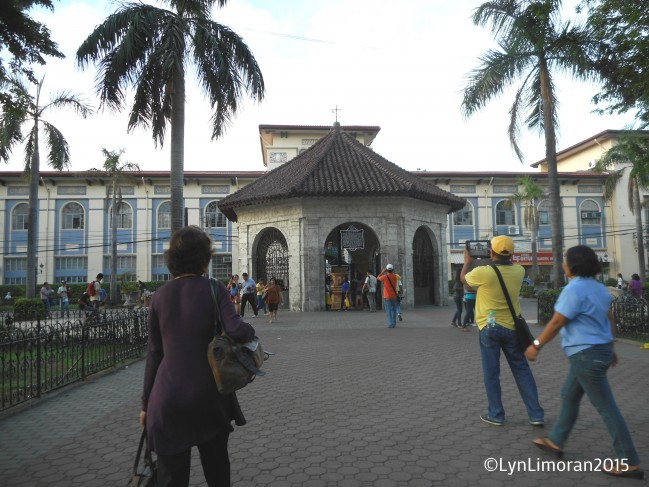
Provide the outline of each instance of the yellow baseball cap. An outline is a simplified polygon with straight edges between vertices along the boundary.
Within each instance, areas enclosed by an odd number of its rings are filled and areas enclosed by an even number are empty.
[[[510,237],[506,236],[495,236],[491,241],[491,248],[494,253],[505,256],[509,256],[513,255],[514,251],[514,242]]]

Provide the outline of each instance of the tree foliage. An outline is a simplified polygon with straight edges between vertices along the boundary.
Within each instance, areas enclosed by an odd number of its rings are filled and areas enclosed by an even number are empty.
[[[34,6],[40,6],[53,10],[52,0],[3,0],[0,10],[0,48],[7,50],[10,56],[8,70],[0,57],[0,81],[5,80],[12,74],[24,76],[33,83],[37,81],[32,68],[33,64],[44,65],[45,61],[44,56],[63,58],[64,56],[58,49],[57,45],[50,37],[50,32],[45,25],[37,22],[28,15],[27,11]],[[0,101],[3,105],[14,101],[10,93],[0,90]]]
[[[603,80],[603,89],[593,100],[597,103],[603,103],[609,105],[602,111],[623,113],[629,111],[633,111],[643,126],[649,125],[649,0],[585,0],[582,7],[587,9],[590,28],[598,43],[594,58],[594,65]]]

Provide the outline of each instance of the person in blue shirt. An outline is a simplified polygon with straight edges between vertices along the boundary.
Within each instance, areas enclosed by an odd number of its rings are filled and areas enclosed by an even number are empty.
[[[548,437],[534,439],[534,445],[560,458],[563,453],[563,448],[576,421],[582,396],[586,394],[602,418],[611,437],[618,461],[602,466],[603,473],[620,477],[644,478],[644,474],[639,465],[639,458],[626,423],[619,410],[606,375],[610,366],[615,366],[618,360],[613,348],[615,329],[614,319],[610,309],[612,298],[607,288],[594,278],[602,271],[597,255],[590,247],[580,245],[571,248],[567,251],[563,265],[563,269],[569,281],[556,302],[554,315],[541,334],[524,353],[531,362],[536,359],[542,347],[560,333],[562,340],[562,347],[569,360],[570,367],[562,392],[562,403],[558,418]]]
[[[342,282],[341,291],[341,305],[340,310],[344,310],[346,309],[345,304],[345,300],[349,297],[350,283],[347,277],[345,277],[343,284]]]

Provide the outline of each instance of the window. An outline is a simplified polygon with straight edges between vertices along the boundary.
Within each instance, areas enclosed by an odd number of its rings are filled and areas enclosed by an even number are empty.
[[[5,277],[4,282],[5,285],[25,285],[26,283],[26,277]]]
[[[117,208],[117,229],[131,229],[133,226],[133,213],[132,209],[130,205],[122,202]],[[112,207],[111,210],[109,223],[109,227],[112,227]]]
[[[509,200],[502,200],[497,203],[496,208],[496,225],[516,225],[516,220],[515,215],[514,206]]]
[[[549,200],[543,200],[538,204],[538,209],[539,225],[550,225],[550,219]]]
[[[62,210],[62,229],[84,229],[84,210],[82,206],[77,203],[73,202],[65,205]]]
[[[217,202],[213,201],[206,206],[205,213],[205,228],[222,228],[226,227],[226,219],[224,215],[220,212],[217,206]]]
[[[12,215],[12,230],[28,230],[28,214],[29,208],[27,203],[20,203],[14,207]]]
[[[84,269],[87,270],[87,257],[83,256],[84,257],[56,257],[55,261],[55,265],[57,270],[80,270]]]
[[[155,254],[157,255],[152,255],[151,261],[151,265],[153,269],[160,268],[166,268],[166,265],[163,254]]]
[[[458,211],[453,214],[453,221],[454,225],[473,225],[473,211],[471,203],[467,203],[463,209]]]
[[[216,254],[212,259],[212,277],[218,279],[229,278],[232,273],[232,258],[230,254]]]
[[[27,258],[21,258],[5,258],[4,261],[5,268],[5,272],[16,272],[25,271],[27,266]]]
[[[132,255],[117,255],[117,266],[118,272],[128,270],[135,272],[136,266],[136,256]],[[111,266],[111,255],[104,255],[104,269],[110,270]]]
[[[162,203],[158,206],[157,225],[159,229],[171,229],[171,214],[170,203],[171,202],[167,201]]]
[[[596,201],[590,200],[586,200],[581,203],[580,208],[580,220],[582,225],[601,225],[601,214],[600,207]]]

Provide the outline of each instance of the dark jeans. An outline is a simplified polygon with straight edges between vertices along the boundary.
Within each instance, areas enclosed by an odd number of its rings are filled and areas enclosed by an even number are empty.
[[[228,443],[229,433],[220,433],[220,434],[211,441],[198,446],[202,467],[208,487],[230,487],[230,465],[227,447]],[[185,487],[189,485],[191,458],[191,449],[175,455],[157,455],[157,478],[156,487]]]
[[[240,311],[240,317],[244,317],[246,303],[249,302],[253,310],[255,316],[259,315],[258,314],[258,309],[256,303],[256,293],[245,293],[241,295]]]
[[[500,369],[500,354],[502,350],[509,365],[519,391],[527,410],[528,416],[530,421],[544,420],[544,411],[539,403],[537,387],[531,370],[525,357],[519,348],[516,331],[504,327],[497,324],[492,328],[485,326],[480,330],[479,337],[483,370],[483,376],[488,402],[488,416],[492,419],[498,421],[505,421],[505,412],[501,398]]]
[[[619,459],[626,459],[629,465],[639,465],[639,459],[626,423],[618,408],[606,375],[608,369],[612,363],[613,351],[611,343],[593,346],[568,357],[570,364],[570,368],[564,385],[562,389],[562,402],[559,416],[549,436],[553,443],[562,448],[565,444],[577,418],[582,397],[585,393],[602,418],[609,433],[612,438],[615,452]]]
[[[464,301],[466,314],[462,324],[464,326],[468,325],[468,323],[475,322],[475,318],[474,314],[476,301],[475,299],[467,299]]]
[[[456,311],[453,317],[452,322],[457,324],[458,325],[462,324],[461,323],[462,314],[463,308],[463,296],[461,295],[456,295],[454,296],[454,300],[456,307]]]

